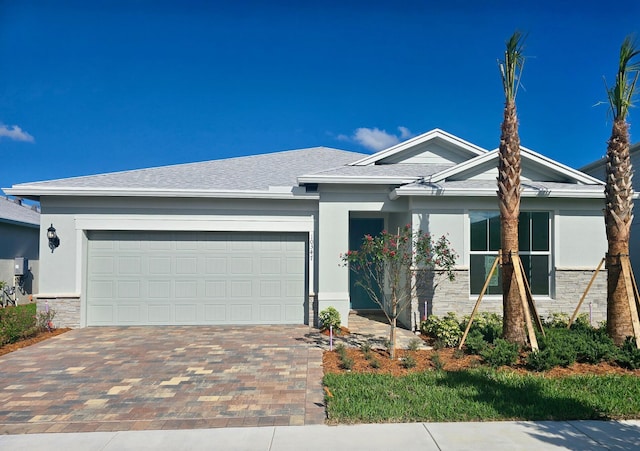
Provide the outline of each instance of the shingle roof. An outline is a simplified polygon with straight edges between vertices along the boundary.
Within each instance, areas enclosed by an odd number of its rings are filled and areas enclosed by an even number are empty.
[[[106,188],[206,190],[266,190],[270,187],[283,186],[297,186],[297,177],[301,174],[325,170],[345,165],[357,159],[362,158],[364,154],[323,147],[307,148],[266,154],[143,169],[14,185],[13,190],[25,187],[34,188]]]
[[[0,222],[19,223],[38,226],[40,223],[40,216],[39,212],[34,210],[30,207],[18,204],[11,200],[9,200],[3,197],[0,197]]]
[[[416,178],[429,176],[454,166],[454,164],[389,164],[387,165],[349,166],[343,166],[315,172],[307,175],[322,176],[376,176],[399,177],[411,177]]]

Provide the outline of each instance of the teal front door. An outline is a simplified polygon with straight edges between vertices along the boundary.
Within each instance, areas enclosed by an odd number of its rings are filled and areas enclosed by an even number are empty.
[[[349,250],[358,250],[362,244],[363,238],[367,233],[373,236],[379,235],[384,228],[384,219],[380,218],[351,218],[349,222]],[[356,283],[358,279],[358,274],[350,270],[349,275],[349,290],[351,302],[351,308],[355,310],[363,310],[374,309],[379,310],[381,307],[374,301],[370,297],[366,291]]]

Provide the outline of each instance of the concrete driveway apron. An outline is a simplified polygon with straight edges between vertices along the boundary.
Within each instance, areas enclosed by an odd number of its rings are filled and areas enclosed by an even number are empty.
[[[164,429],[321,424],[325,418],[322,385],[322,350],[308,343],[303,337],[310,332],[309,326],[159,326],[155,327],[101,327],[76,329],[27,348],[0,357],[0,433],[78,432],[150,429]]]

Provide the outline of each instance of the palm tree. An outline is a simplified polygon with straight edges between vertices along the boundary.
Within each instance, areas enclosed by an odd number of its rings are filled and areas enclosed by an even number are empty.
[[[515,102],[524,63],[523,48],[525,36],[516,31],[506,43],[505,59],[499,63],[505,99],[505,103],[499,149],[498,182],[498,196],[500,211],[502,262],[503,316],[503,338],[508,341],[524,345],[526,342],[525,319],[520,292],[513,276],[514,268],[510,255],[518,253],[518,219],[520,211],[520,176],[521,172],[520,141],[518,131],[518,121]]]
[[[632,213],[633,203],[632,170],[629,151],[630,147],[629,125],[627,121],[627,115],[632,104],[634,92],[640,69],[640,62],[631,62],[640,52],[632,36],[627,36],[621,45],[618,70],[613,88],[607,88],[607,93],[613,119],[612,133],[608,142],[606,158],[605,215],[606,234],[608,243],[607,260],[607,333],[617,344],[621,344],[627,336],[634,336],[628,297],[621,273],[620,256],[629,254],[629,246],[630,228],[633,217]]]

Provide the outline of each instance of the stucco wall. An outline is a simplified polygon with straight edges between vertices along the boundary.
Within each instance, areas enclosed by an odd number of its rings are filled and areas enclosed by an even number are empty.
[[[29,272],[24,279],[23,291],[18,291],[19,302],[27,302],[30,295],[38,291],[39,255],[38,243],[39,237],[39,228],[6,223],[0,222],[0,280],[12,285],[14,280],[14,262],[16,257],[23,257],[28,259],[28,266]]]

